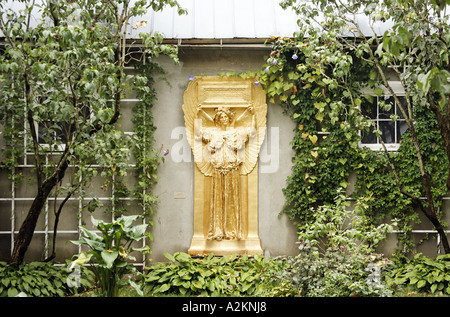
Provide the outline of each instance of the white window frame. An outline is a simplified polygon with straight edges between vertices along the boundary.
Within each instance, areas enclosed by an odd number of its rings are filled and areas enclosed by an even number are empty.
[[[37,137],[38,137],[38,142],[40,147],[46,151],[51,152],[55,152],[55,153],[59,152],[63,152],[65,149],[66,143],[62,143],[58,145],[54,145],[54,148],[51,148],[51,145],[48,143],[41,143],[39,139],[40,138],[39,129],[39,123],[35,122],[34,121],[34,125]],[[56,140],[56,136],[54,139]]]
[[[395,122],[392,119],[380,119],[379,115],[380,108],[377,103],[377,118],[371,121],[376,123],[376,129],[379,130],[379,122],[394,122],[395,126],[394,132],[395,134],[394,138],[399,142],[393,143],[384,143],[388,151],[394,151],[392,152],[398,151],[400,144],[399,140],[402,137],[397,135],[397,126],[398,122],[405,122],[405,119],[397,119]],[[406,95],[403,87],[400,81],[388,81],[389,86],[391,87],[397,97],[405,97]],[[384,150],[383,146],[377,137],[377,143],[363,143],[361,139],[358,146],[362,148],[365,147],[375,151]],[[371,92],[370,94],[375,98],[383,98],[387,99],[393,97],[388,90],[383,86],[384,95],[380,97],[375,95]],[[393,106],[395,112],[396,105],[396,101]],[[360,136],[362,131],[359,131]]]
[[[39,130],[39,123],[35,121],[34,124],[35,131],[38,138],[38,142],[40,147],[46,151],[49,152],[59,153],[64,151],[66,146],[66,143],[62,143],[53,148],[50,147],[52,146],[48,143],[41,143],[39,140],[39,135],[40,137]],[[91,119],[94,117],[92,112],[91,112],[89,108],[89,114],[87,120]],[[54,139],[56,140],[56,136]],[[67,139],[66,142],[68,141]]]

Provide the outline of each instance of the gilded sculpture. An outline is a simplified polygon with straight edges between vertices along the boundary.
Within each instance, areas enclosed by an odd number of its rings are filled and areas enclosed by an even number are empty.
[[[257,231],[257,162],[259,150],[264,139],[267,107],[262,89],[249,80],[208,77],[199,77],[190,83],[185,94],[183,109],[188,140],[192,149],[196,167],[195,186],[194,235],[190,254],[203,254],[211,252],[216,254],[229,252],[250,254],[262,252]]]

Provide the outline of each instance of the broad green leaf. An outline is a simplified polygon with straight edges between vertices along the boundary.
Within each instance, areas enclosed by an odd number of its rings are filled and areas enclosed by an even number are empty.
[[[186,294],[188,290],[188,288],[182,287],[181,288],[180,286],[179,291],[181,295],[186,295]]]
[[[118,252],[117,251],[113,251],[105,250],[101,252],[101,256],[105,263],[107,268],[112,268],[113,265],[118,256]]]
[[[144,294],[140,286],[130,279],[129,280],[129,284],[135,289],[139,296],[144,296]]]
[[[420,280],[419,282],[418,280],[417,287],[420,288],[421,288],[425,286],[427,282],[426,280]]]
[[[81,266],[89,262],[92,256],[92,253],[89,253],[87,256],[85,252],[81,252],[77,259],[76,260],[71,262],[67,268],[68,271],[70,271],[76,266]]]
[[[415,284],[420,280],[416,277],[414,277],[410,279],[410,284]]]
[[[373,91],[375,95],[380,97],[383,96],[384,92],[382,88],[378,87],[375,87],[373,90]]]
[[[10,283],[10,279],[5,277],[4,279],[3,277],[1,281],[2,283],[5,287],[8,287]]]
[[[94,227],[97,227],[101,221],[102,220],[99,220],[95,219],[92,215],[91,217],[91,221]]]
[[[17,289],[12,287],[13,288],[9,288],[7,293],[8,295],[8,297],[14,297],[18,295],[19,293]]]
[[[428,78],[430,74],[429,72],[426,74],[419,74],[418,77],[417,81],[417,85],[419,88],[421,90],[425,93],[427,93],[430,87],[430,84]]]
[[[96,241],[102,241],[102,237],[100,236],[96,233],[92,231],[87,230],[85,227],[80,227],[80,230],[81,234],[90,239]]]
[[[432,284],[430,288],[431,293],[433,293],[434,294],[437,289],[438,285],[439,284]]]
[[[123,222],[124,227],[129,227],[138,217],[137,215],[134,215],[130,216],[123,216],[116,220],[119,222]]]
[[[408,279],[403,277],[404,278],[399,278],[399,277],[395,279],[395,281],[397,284],[401,284],[405,283]]]
[[[175,254],[175,259],[179,262],[187,262],[192,259],[191,258],[189,254],[183,252],[179,252]]]
[[[148,225],[147,224],[143,224],[141,225],[133,226],[131,231],[129,235],[130,238],[137,241],[141,240],[145,235],[145,231]]]
[[[158,290],[158,292],[163,292],[161,293],[165,292],[170,289],[170,284],[164,284],[160,286]]]
[[[163,254],[169,261],[173,262],[177,261],[175,259],[175,257],[168,253],[163,253]]]

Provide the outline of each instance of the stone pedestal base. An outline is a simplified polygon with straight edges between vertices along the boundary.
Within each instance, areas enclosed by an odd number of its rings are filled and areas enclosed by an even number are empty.
[[[188,253],[192,256],[205,256],[212,253],[216,256],[235,255],[262,255],[263,253],[260,240],[258,237],[253,238],[249,238],[242,240],[223,240],[219,241],[213,240],[208,240],[201,237],[193,237]]]

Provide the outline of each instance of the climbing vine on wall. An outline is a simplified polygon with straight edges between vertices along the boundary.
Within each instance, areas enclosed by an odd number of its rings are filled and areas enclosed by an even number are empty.
[[[158,166],[164,159],[162,152],[163,147],[155,147],[154,133],[157,128],[153,121],[152,107],[157,98],[155,89],[153,87],[155,80],[155,76],[163,74],[164,70],[156,63],[150,62],[141,63],[136,66],[140,74],[141,85],[136,88],[137,97],[140,101],[134,106],[134,116],[132,120],[134,125],[135,139],[135,145],[133,150],[133,154],[136,160],[137,183],[133,193],[134,197],[141,207],[151,226],[154,225],[152,218],[154,214],[154,209],[157,204],[157,200],[152,190],[158,179],[157,170]],[[153,240],[152,232],[148,232],[148,237]]]
[[[387,154],[383,151],[374,151],[360,145],[361,138],[360,132],[372,129],[370,120],[359,111],[372,102],[372,96],[359,93],[363,84],[369,82],[373,76],[373,67],[356,58],[350,61],[339,59],[339,52],[328,52],[322,56],[337,56],[326,64],[311,61],[313,45],[303,39],[272,38],[271,44],[272,50],[260,72],[246,75],[256,75],[258,80],[256,84],[262,85],[272,103],[281,103],[287,113],[296,124],[296,132],[291,144],[294,151],[292,174],[288,177],[286,186],[283,190],[286,200],[282,213],[287,214],[291,220],[300,225],[312,220],[315,208],[326,203],[332,203],[340,188],[345,189],[349,199],[363,198],[369,207],[367,211],[374,224],[393,218],[397,218],[400,232],[398,250],[409,251],[414,246],[410,236],[413,224],[420,222],[414,203],[411,199],[401,194],[391,170]],[[423,146],[425,166],[432,179],[433,196],[436,206],[441,206],[442,198],[446,193],[446,177],[448,169],[443,142],[433,115],[423,107],[415,107],[414,114],[419,141]],[[420,179],[419,167],[410,134],[406,132],[402,137],[398,151],[390,154],[404,188],[418,196],[424,195]],[[342,70],[345,75],[346,87],[334,83],[333,75]],[[324,51],[330,49],[325,43],[322,47]],[[357,180],[352,184],[350,177]],[[355,100],[355,95],[360,97]]]

